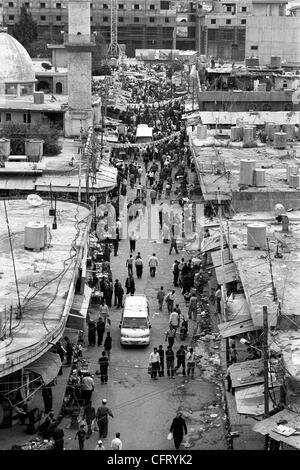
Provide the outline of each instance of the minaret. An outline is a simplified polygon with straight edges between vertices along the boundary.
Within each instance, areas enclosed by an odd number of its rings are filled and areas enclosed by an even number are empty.
[[[92,110],[91,73],[91,51],[95,44],[91,39],[90,16],[90,0],[69,0],[68,5],[68,33],[65,42],[65,47],[68,52],[68,110],[65,116],[65,136],[79,136],[81,128],[85,131],[91,126],[93,121]]]

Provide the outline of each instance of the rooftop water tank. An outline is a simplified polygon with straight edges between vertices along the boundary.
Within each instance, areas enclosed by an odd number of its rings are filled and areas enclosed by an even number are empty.
[[[247,159],[249,160],[240,160],[240,179],[239,184],[241,185],[252,186],[253,184],[253,174],[255,169],[256,161],[257,160],[253,160]]]
[[[244,127],[243,130],[243,142],[244,144],[248,144],[253,143],[254,139],[254,131],[253,127]]]
[[[43,145],[44,141],[43,140],[31,139],[26,139],[25,142],[25,153],[27,157],[29,162],[37,162],[41,161],[43,153]]]
[[[295,165],[288,164],[286,168],[286,179],[289,184],[291,174],[292,175],[296,175],[298,172],[298,167],[299,166]]]
[[[287,134],[284,132],[275,132],[274,135],[274,148],[279,149],[285,149],[287,146]]]
[[[231,129],[231,141],[238,141],[242,140],[243,136],[243,128],[240,126],[232,126]]]
[[[264,187],[265,185],[265,170],[260,168],[261,169],[255,169],[254,171],[253,178],[253,182],[255,187]]]
[[[253,248],[258,248],[262,249],[266,248],[266,230],[267,228],[265,224],[257,223],[247,224],[247,243],[248,247]]]
[[[0,140],[0,158],[3,159],[7,160],[10,154],[10,139],[2,138]]]
[[[25,228],[24,247],[26,249],[39,251],[45,247],[47,240],[47,226],[44,222],[35,221],[34,222],[30,222],[26,224]]]
[[[300,188],[300,176],[299,174],[295,175],[291,174],[289,180],[289,185],[290,187],[295,189]]]
[[[207,126],[205,125],[197,125],[197,138],[201,140],[205,140],[207,137]]]
[[[295,125],[293,124],[288,123],[283,125],[283,130],[287,135],[287,140],[291,140],[295,139]]]

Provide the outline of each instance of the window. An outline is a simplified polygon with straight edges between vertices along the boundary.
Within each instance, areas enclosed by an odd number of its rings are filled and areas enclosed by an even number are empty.
[[[41,21],[45,21],[46,20],[46,16],[42,15],[41,17],[40,15],[40,19]]]
[[[243,12],[247,12],[247,7],[245,6],[243,7],[241,7],[241,11]]]
[[[108,22],[108,17],[103,17],[103,22]]]
[[[103,9],[108,9],[108,5],[107,4],[103,4]]]
[[[11,9],[12,8],[14,7],[14,3],[13,2],[9,2],[8,5]]]
[[[40,3],[40,8],[45,8],[46,6],[46,4],[44,3]]]
[[[124,22],[124,18],[122,17],[118,17],[118,21],[120,22]]]
[[[93,3],[90,3],[90,8],[93,9]]]
[[[14,20],[14,15],[9,15],[8,18],[11,22],[12,21]]]
[[[150,17],[149,19],[150,23],[154,23],[155,21],[155,17]]]
[[[154,4],[150,4],[150,10],[155,10],[155,5]]]
[[[226,19],[226,24],[230,25],[231,23],[231,19]]]
[[[11,113],[6,113],[5,118],[6,121],[11,121]]]
[[[171,2],[167,1],[161,1],[160,4],[160,9],[163,10],[169,10],[169,3]]]
[[[61,7],[61,3],[56,3],[56,8],[60,9]]]
[[[211,24],[216,24],[216,19],[211,19]]]
[[[91,15],[90,20],[90,22],[93,22],[93,17]]]
[[[242,19],[241,22],[241,24],[245,25],[246,23],[246,19]]]
[[[138,23],[139,22],[139,18],[137,17],[135,17],[134,20],[135,23]]]
[[[23,116],[23,122],[26,123],[31,123],[31,114],[29,113],[24,113]]]
[[[29,2],[25,2],[24,5],[25,7],[29,7],[30,5],[30,3]]]
[[[61,16],[56,16],[56,21],[61,21]]]
[[[253,45],[249,48],[252,50],[258,50],[258,45]]]
[[[169,18],[165,18],[165,23],[169,23]]]
[[[124,4],[120,4],[118,5],[119,9],[122,9],[123,11],[124,7]]]
[[[192,22],[196,21],[195,20],[195,15],[190,15],[189,21]]]
[[[231,6],[226,6],[226,10],[227,12],[231,12]]]
[[[139,10],[140,9],[140,5],[138,4],[134,4],[134,8],[135,10]]]

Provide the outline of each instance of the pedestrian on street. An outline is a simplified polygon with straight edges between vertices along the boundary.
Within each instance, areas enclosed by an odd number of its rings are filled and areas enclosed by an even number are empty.
[[[159,311],[161,312],[163,308],[163,303],[165,296],[165,292],[163,286],[161,286],[161,287],[157,294],[157,298],[159,306]]]
[[[119,241],[117,234],[116,237],[113,241],[114,255],[115,256],[117,256],[118,255]]]
[[[195,365],[195,353],[193,349],[194,348],[189,348],[189,350],[186,355],[187,365],[187,375],[188,377],[191,373],[191,379],[194,379]]]
[[[111,449],[114,450],[122,450],[122,441],[120,439],[120,434],[118,431],[115,435],[115,437],[111,442]]]
[[[197,298],[195,293],[192,293],[189,303],[188,315],[189,319],[193,319],[193,321],[196,321],[197,313],[197,302],[198,304]]]
[[[182,366],[183,374],[184,377],[186,374],[185,367],[186,351],[184,345],[181,345],[178,351],[176,352],[177,364],[175,368],[175,372],[176,371]]]
[[[79,449],[80,450],[84,450],[84,442],[86,438],[86,431],[84,429],[84,424],[81,424],[80,427],[75,436],[75,439],[76,441],[78,437]]]
[[[130,252],[130,253],[135,252],[136,246],[136,238],[134,233],[133,230],[129,236]]]
[[[143,268],[143,262],[141,257],[139,253],[135,260],[136,274],[138,279],[140,279],[142,278]]]
[[[179,287],[178,286],[179,271],[179,264],[178,260],[175,260],[172,267],[173,277],[173,284],[175,287]]]
[[[169,318],[169,325],[172,326],[175,331],[177,331],[177,329],[179,326],[179,315],[177,311],[173,310],[170,315]]]
[[[110,358],[110,354],[112,347],[112,339],[110,333],[111,332],[107,332],[107,335],[104,342],[104,347],[106,354],[108,358],[108,361]]]
[[[128,275],[133,275],[133,257],[131,253],[130,255],[126,262],[126,266],[128,270]]]
[[[56,451],[63,451],[64,449],[64,431],[56,425],[52,432],[52,436],[51,436],[54,441],[54,446],[53,450]]]
[[[166,333],[165,341],[168,341],[168,345],[172,347],[174,344],[175,339],[176,335],[176,329],[171,325],[170,324],[169,328]]]
[[[182,416],[182,412],[177,412],[177,416],[173,419],[170,429],[170,431],[173,435],[175,449],[179,449],[181,442],[182,442],[184,433],[187,434],[187,427],[185,421]]]
[[[81,388],[81,396],[84,401],[84,406],[87,406],[90,401],[91,401],[92,395],[94,388],[94,381],[90,373],[88,372],[83,375],[82,379]]]
[[[162,345],[159,345],[158,351],[160,359],[159,376],[159,377],[163,377],[164,375],[164,357],[165,353]]]
[[[161,202],[158,210],[159,216],[159,220],[160,230],[162,230],[163,222],[163,203],[162,204]]]
[[[171,345],[167,346],[166,357],[166,362],[167,374],[168,378],[176,379],[175,378],[174,376],[175,372],[174,366],[175,356],[174,352]]]
[[[96,325],[97,337],[97,346],[101,346],[102,345],[103,337],[105,330],[105,323],[102,317],[99,317],[99,318]]]
[[[221,314],[221,305],[222,295],[221,286],[218,286],[218,287],[215,293],[215,298],[217,303],[217,307],[216,309],[218,314]]]
[[[143,184],[139,183],[138,182],[137,189],[136,197],[139,199],[141,198],[142,185]]]
[[[66,335],[64,338],[64,339],[66,342],[66,365],[70,365],[72,362],[73,353],[73,349],[74,349],[72,344],[70,340]]]
[[[175,294],[175,290],[170,290],[168,294],[166,295],[165,300],[167,304],[168,311],[169,313],[173,312],[174,308]]]
[[[123,288],[119,280],[117,279],[116,279],[114,287],[115,299],[115,306],[118,308],[122,308],[123,304],[124,289]]]
[[[98,440],[97,447],[96,445],[95,450],[105,450],[105,448],[103,444],[102,440]]]
[[[157,193],[156,189],[152,188],[150,191],[150,194],[151,204],[155,204],[156,199],[157,195]]]
[[[132,275],[129,275],[125,282],[125,286],[127,295],[129,294],[134,295],[135,291],[135,283],[134,279]]]
[[[151,379],[157,380],[157,372],[159,371],[160,361],[160,356],[156,347],[154,350],[150,355],[149,360],[149,365],[151,365]]]
[[[48,414],[52,409],[53,399],[52,392],[52,388],[48,386],[43,386],[42,389],[42,394],[44,405],[44,410],[45,414]]]
[[[86,439],[89,439],[93,431],[92,430],[92,424],[94,420],[96,415],[95,413],[95,409],[96,408],[92,407],[92,402],[90,401],[84,409],[83,419],[85,420],[88,428],[86,436]]]
[[[105,300],[103,300],[101,306],[100,304],[99,313],[106,325],[106,320],[109,325],[112,323],[111,322],[109,313],[109,309],[107,305],[106,304]]]
[[[109,360],[107,354],[106,356],[106,351],[103,351],[101,356],[98,361],[100,365],[100,374],[101,382],[102,384],[106,384],[108,380],[108,370]]]
[[[107,406],[107,400],[103,398],[102,403],[102,404],[98,409],[96,414],[96,418],[99,431],[99,438],[105,438],[107,437],[108,429],[108,416],[114,417],[112,412]]]
[[[156,269],[158,265],[158,258],[157,258],[155,253],[154,252],[152,256],[150,256],[149,261],[150,275],[151,277],[155,277]]]
[[[179,254],[177,245],[177,241],[174,235],[172,235],[171,238],[171,243],[169,251],[169,254],[170,256],[174,247],[176,254]]]

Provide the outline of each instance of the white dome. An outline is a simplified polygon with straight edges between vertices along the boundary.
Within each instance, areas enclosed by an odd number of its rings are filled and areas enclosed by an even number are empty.
[[[0,31],[0,83],[26,83],[35,81],[35,74],[32,61],[26,49],[14,38],[5,32]]]

